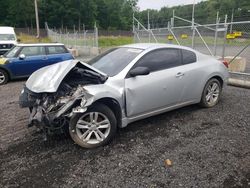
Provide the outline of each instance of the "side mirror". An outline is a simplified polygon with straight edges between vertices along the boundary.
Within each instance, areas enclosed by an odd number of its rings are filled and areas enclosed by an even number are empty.
[[[145,67],[137,67],[135,68],[131,70],[130,70],[129,74],[132,78],[133,77],[140,75],[148,75],[150,72],[149,68]]]
[[[19,57],[20,60],[22,60],[26,58],[25,54],[20,54]]]
[[[19,39],[18,37],[17,42],[20,43],[21,41],[20,37]]]

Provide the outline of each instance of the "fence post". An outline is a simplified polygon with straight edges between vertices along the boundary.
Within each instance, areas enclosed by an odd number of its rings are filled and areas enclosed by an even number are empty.
[[[225,52],[227,37],[226,39],[228,27],[227,20],[227,15],[225,15],[225,21],[224,28],[225,26],[224,38],[223,47],[222,54],[222,58],[223,60],[225,56]]]
[[[69,49],[69,33],[67,31],[67,46]]]
[[[149,9],[148,12],[148,32],[149,30],[150,30],[150,26],[149,15]],[[149,31],[148,34],[149,40],[149,44],[151,41],[151,33]]]
[[[98,29],[96,25],[96,21],[95,23],[95,27],[94,25],[95,33],[94,31],[95,37],[95,47],[99,48],[98,47]]]
[[[219,13],[217,10],[216,23],[215,33],[214,46],[214,56],[216,56],[216,55],[217,51],[216,53],[217,49],[217,43],[218,31],[219,17]]]
[[[192,27],[193,32],[192,37],[192,47],[194,50],[194,46],[195,44],[194,45],[195,41],[195,27]]]

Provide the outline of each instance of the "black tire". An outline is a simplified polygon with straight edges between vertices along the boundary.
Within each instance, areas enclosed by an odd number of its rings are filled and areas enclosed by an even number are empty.
[[[117,129],[117,120],[113,112],[109,107],[105,105],[100,103],[97,103],[92,106],[88,108],[88,110],[84,113],[78,113],[72,116],[70,120],[69,127],[69,132],[71,137],[74,141],[77,144],[82,147],[87,148],[95,148],[101,146],[107,145],[114,137],[116,133]],[[109,131],[106,138],[102,141],[99,142],[101,143],[88,143],[79,137],[79,130],[77,127],[78,120],[79,120],[85,116],[87,117],[91,112],[96,112],[101,115],[104,115],[109,121]],[[93,132],[92,135],[93,133],[95,137],[95,135]]]
[[[200,102],[200,106],[207,108],[209,108],[215,106],[219,101],[221,95],[222,89],[222,88],[221,84],[219,80],[215,78],[213,78],[209,80],[206,84],[202,93],[201,101]],[[210,102],[208,101],[206,97],[208,96],[209,90],[209,86],[210,88],[213,84],[217,85],[218,89],[216,90],[218,93],[218,97]],[[214,94],[215,96],[215,93]]]
[[[0,85],[4,85],[5,84],[9,81],[9,77],[7,72],[5,70],[1,69],[0,70]]]

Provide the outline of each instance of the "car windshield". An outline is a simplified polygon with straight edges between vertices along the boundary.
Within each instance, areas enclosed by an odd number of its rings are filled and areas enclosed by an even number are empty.
[[[6,41],[11,40],[15,40],[15,38],[14,34],[0,34],[0,41]]]
[[[18,52],[21,47],[20,46],[16,46],[14,47],[8,51],[8,52],[3,55],[4,57],[11,58],[15,57],[16,53]]]
[[[133,48],[128,48],[122,47],[124,48],[118,48],[112,49],[103,54],[100,55],[89,61],[88,64],[92,65],[94,67],[110,76],[114,76],[120,72],[122,70],[136,57],[144,50]]]

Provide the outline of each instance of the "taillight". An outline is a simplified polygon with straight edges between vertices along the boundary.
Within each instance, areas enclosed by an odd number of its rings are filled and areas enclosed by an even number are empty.
[[[229,65],[228,62],[224,60],[222,60],[222,62],[228,69]]]

